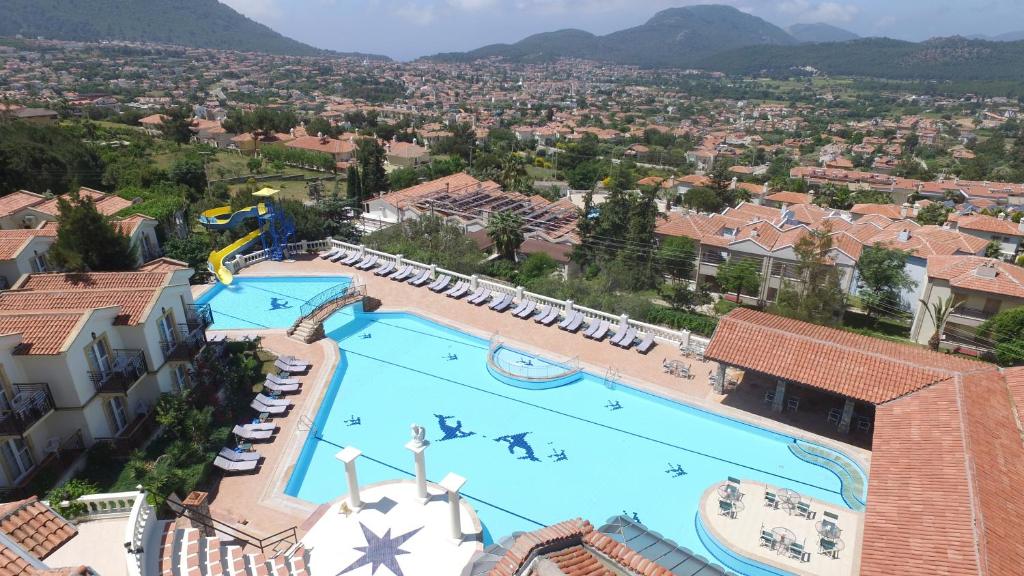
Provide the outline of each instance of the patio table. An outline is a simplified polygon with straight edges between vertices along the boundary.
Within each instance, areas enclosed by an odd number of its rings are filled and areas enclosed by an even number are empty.
[[[841,530],[834,522],[829,522],[826,524],[824,520],[819,520],[815,526],[818,533],[822,538],[833,540],[837,540],[841,534]]]
[[[726,483],[718,486],[718,495],[724,500],[732,502],[740,500],[740,493],[739,488],[732,484]]]
[[[776,538],[779,543],[777,549],[780,553],[784,553],[788,548],[789,544],[796,542],[796,536],[794,532],[788,528],[784,527],[776,527],[772,529],[772,533]]]

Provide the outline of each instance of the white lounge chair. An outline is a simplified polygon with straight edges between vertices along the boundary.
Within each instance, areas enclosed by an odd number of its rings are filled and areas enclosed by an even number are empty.
[[[570,324],[576,320],[577,312],[571,310],[557,327],[564,330],[567,329]]]
[[[346,265],[352,265],[358,261],[359,261],[360,257],[359,251],[354,251],[347,256],[347,257],[340,261],[341,264]]]
[[[438,278],[431,284],[428,287],[429,290],[436,292],[441,292],[447,288],[451,281],[451,277],[447,275],[443,275]]]
[[[323,259],[327,259],[332,257],[340,253],[344,253],[343,249],[338,247],[334,247],[327,251],[319,254],[319,258]]]
[[[497,312],[502,313],[509,309],[513,303],[514,298],[510,295],[506,295],[498,304],[492,304],[491,309]]]
[[[582,313],[576,313],[575,318],[563,329],[571,333],[574,333],[579,330],[584,320],[584,317]]]
[[[309,367],[308,365],[305,366],[289,364],[279,359],[275,361],[275,367],[279,370],[290,373],[301,373],[307,371]]]
[[[482,287],[480,287],[468,297],[467,302],[474,304],[476,304],[478,299],[482,296],[486,297],[490,292]]]
[[[376,255],[371,255],[366,258],[362,261],[354,266],[356,268],[362,270],[368,270],[377,264],[378,258]]]
[[[532,301],[524,299],[520,302],[516,308],[512,310],[511,315],[518,317],[520,313],[522,313]]]
[[[309,368],[312,364],[308,361],[292,355],[283,355],[278,357],[278,359],[287,364],[294,367],[303,368]]]
[[[539,323],[546,326],[550,326],[556,322],[560,314],[559,309],[557,308],[552,308],[548,314],[548,315],[540,319]]]
[[[610,328],[611,324],[607,321],[602,321],[594,334],[590,338],[597,341],[601,341],[607,334]]]
[[[537,305],[531,300],[525,302],[525,305],[518,312],[514,312],[514,316],[521,319],[527,319],[534,311]]]
[[[655,343],[654,338],[650,335],[646,335],[636,349],[640,354],[646,354],[654,347]]]
[[[391,273],[395,269],[395,265],[390,262],[385,262],[374,271],[375,276],[385,276]]]
[[[612,344],[622,348],[629,349],[635,343],[637,331],[635,328],[628,328],[622,336],[617,342],[613,340]]]
[[[297,383],[289,384],[276,384],[273,382],[268,380],[264,382],[264,388],[277,393],[289,393],[298,392],[301,385]]]
[[[423,270],[418,274],[411,278],[408,282],[411,285],[419,287],[425,285],[430,279],[430,274],[429,270]]]
[[[246,472],[255,470],[259,463],[258,460],[242,461],[241,462],[229,460],[219,456],[214,459],[213,464],[216,467],[226,472]]]
[[[264,440],[271,438],[276,431],[276,425],[269,423],[262,423],[258,424],[235,425],[232,432],[236,436],[243,439],[251,441]]]
[[[265,405],[270,406],[290,406],[291,402],[287,400],[277,398],[273,398],[261,393],[256,395],[255,400]]]
[[[273,383],[277,385],[284,385],[299,384],[300,382],[297,378],[282,377],[276,374],[268,373],[266,376],[266,381]]]
[[[629,328],[627,327],[619,329],[613,336],[609,341],[612,344],[617,346],[622,339],[623,339],[628,332]]]
[[[495,293],[491,301],[487,306],[493,310],[496,310],[500,306],[505,304],[506,300],[510,298],[508,295],[497,293]]]
[[[261,455],[257,451],[239,451],[225,447],[221,449],[218,455],[220,457],[237,462],[252,461],[260,460]]]
[[[414,266],[407,266],[404,270],[397,274],[391,276],[391,279],[399,282],[403,282],[407,280],[415,273],[416,269]]]
[[[255,411],[262,413],[266,413],[274,415],[278,415],[282,414],[288,410],[288,405],[268,405],[254,398],[250,405]]]
[[[536,323],[541,323],[542,320],[548,316],[551,311],[552,307],[549,305],[545,305],[535,314],[534,314],[533,318]]]
[[[586,338],[591,338],[597,331],[602,321],[596,320],[592,320],[582,334]]]
[[[463,282],[460,282],[456,284],[457,285],[445,293],[448,297],[455,299],[459,299],[463,297],[468,293],[470,289],[470,284]]]
[[[402,274],[406,273],[412,266],[405,265],[400,267],[396,266],[394,270],[387,275],[387,279],[388,278],[393,280],[398,278]]]

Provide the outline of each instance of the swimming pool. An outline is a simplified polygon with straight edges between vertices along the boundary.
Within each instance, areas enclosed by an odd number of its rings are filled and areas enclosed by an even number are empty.
[[[290,327],[300,315],[301,305],[309,299],[329,288],[350,283],[350,278],[342,276],[332,277],[236,277],[229,287],[219,283],[205,293],[197,300],[197,304],[209,304],[213,313],[214,322],[209,329],[257,329]]]
[[[326,396],[284,492],[318,504],[345,494],[344,467],[334,456],[344,446],[355,446],[364,453],[357,466],[360,484],[413,476],[413,457],[405,447],[412,422],[424,425],[431,445],[426,451],[427,477],[435,483],[452,471],[469,479],[462,493],[475,505],[488,536],[498,539],[516,530],[530,530],[580,515],[597,524],[623,512],[701,555],[712,556],[693,529],[699,498],[708,487],[731,476],[788,487],[804,495],[843,506],[840,479],[830,471],[797,458],[789,451],[790,437],[682,405],[586,373],[573,384],[545,390],[531,390],[500,383],[487,369],[488,342],[408,313],[364,313],[357,305],[340,310],[324,325],[329,337],[340,343],[341,361]]]

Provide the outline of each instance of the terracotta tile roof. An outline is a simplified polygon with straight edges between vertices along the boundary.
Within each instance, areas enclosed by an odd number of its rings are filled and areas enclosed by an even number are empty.
[[[525,565],[538,549],[560,543],[571,545],[579,542],[584,535],[593,531],[593,527],[588,521],[577,518],[548,526],[532,532],[525,532],[516,537],[515,541],[507,550],[505,554],[491,570],[487,576],[515,576]]]
[[[63,291],[43,291],[19,289],[0,292],[0,311],[70,310],[81,310],[120,306],[121,310],[115,320],[114,325],[137,325],[144,320],[146,314],[159,295],[161,291],[147,288],[135,289],[87,290]]]
[[[94,202],[98,211],[103,214],[108,215],[112,215],[127,207],[131,206],[132,202],[115,195],[106,193],[92,189],[83,187],[78,192],[81,198],[89,198]],[[53,216],[58,215],[58,204],[59,198],[67,198],[71,195],[63,195],[32,206],[33,210]]]
[[[21,548],[41,561],[77,534],[77,529],[47,506],[38,501],[37,496],[24,500],[0,505],[0,530]]]
[[[466,173],[462,172],[383,195],[379,198],[401,209],[424,198],[447,190],[454,191],[480,185],[480,181]]]
[[[158,272],[163,273],[172,272],[183,269],[188,268],[188,264],[181,261],[166,257],[162,257],[150,261],[138,268],[138,272]]]
[[[929,277],[948,281],[951,287],[1018,298],[1024,298],[1024,268],[996,259],[974,256],[934,256],[928,259],[927,272]],[[979,269],[986,268],[994,269],[994,275],[987,277],[978,273]]]
[[[921,226],[911,221],[896,221],[870,239],[869,244],[881,244],[889,248],[905,250],[919,257],[926,258],[936,255],[967,254],[978,254],[984,251],[988,243],[986,240],[950,229],[932,225]],[[907,240],[901,240],[900,236],[903,231],[908,233]]]
[[[14,287],[18,289],[47,291],[68,290],[98,290],[147,288],[154,289],[164,286],[168,281],[168,274],[161,271],[135,271],[133,272],[110,272],[30,274],[21,279]]]
[[[32,575],[37,573],[37,569],[30,565],[28,561],[19,555],[18,553],[4,545],[0,544],[0,576],[25,576]]]
[[[288,147],[320,152],[333,155],[351,154],[355,151],[357,146],[354,142],[345,140],[338,140],[324,137],[320,138],[314,135],[299,137],[285,144]]]
[[[19,190],[0,197],[0,216],[7,216],[27,207],[39,204],[47,200],[45,197],[39,194],[23,190]]]
[[[567,576],[617,576],[598,557],[581,545],[576,545],[545,555],[546,559],[555,564],[561,573]],[[535,569],[533,572],[539,574],[543,572]]]
[[[134,234],[141,224],[145,221],[151,221],[156,222],[156,220],[150,217],[140,214],[134,214],[124,218],[118,219],[113,222],[114,226],[123,234],[130,237]]]
[[[901,210],[901,206],[894,204],[855,204],[849,211],[854,214],[863,215],[876,215],[883,216],[890,219],[897,220],[902,219]]]
[[[706,233],[711,224],[711,218],[705,215],[689,213],[670,212],[665,219],[658,219],[655,230],[656,234],[667,236],[679,236],[686,237],[697,240],[701,240]]]
[[[0,260],[8,260],[16,258],[35,237],[56,237],[56,232],[55,228],[49,227],[38,229],[24,229],[0,230]]]
[[[915,346],[896,343],[743,308],[735,310],[721,319],[704,355],[710,359],[759,372],[870,403],[881,404],[951,377],[957,373],[986,369],[989,365],[934,352]]]
[[[791,204],[811,204],[812,197],[808,194],[786,191],[781,191],[765,196],[763,200]]]
[[[1000,218],[981,214],[966,215],[956,216],[950,219],[957,222],[958,229],[965,230],[973,230],[1020,237],[1024,237],[1024,232],[1018,224],[1010,220]]]
[[[0,312],[0,334],[19,334],[23,337],[21,343],[15,348],[15,355],[54,355],[62,352],[66,344],[85,316],[86,311],[80,311],[55,313],[43,311],[21,312]]]

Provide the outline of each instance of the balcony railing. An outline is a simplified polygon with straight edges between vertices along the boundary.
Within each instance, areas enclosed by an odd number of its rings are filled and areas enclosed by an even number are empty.
[[[36,423],[54,410],[54,403],[51,392],[47,384],[43,383],[36,384],[16,384],[12,386],[13,396],[10,409],[0,412],[0,436],[22,436]]]
[[[186,324],[193,330],[200,328],[204,330],[208,328],[213,322],[213,317],[212,310],[208,304],[192,304],[190,305],[185,305]]]
[[[957,306],[950,312],[950,316],[960,317],[973,320],[982,321],[987,320],[999,312],[997,311],[988,311],[980,309],[970,308],[961,306]]]
[[[106,370],[90,371],[90,377],[98,393],[115,393],[126,394],[129,388],[147,372],[147,366],[143,350],[113,350],[108,361],[110,368]]]
[[[177,324],[172,340],[161,340],[160,345],[165,361],[189,361],[200,351],[205,344],[206,338],[204,329],[200,327],[193,328],[190,324]]]

